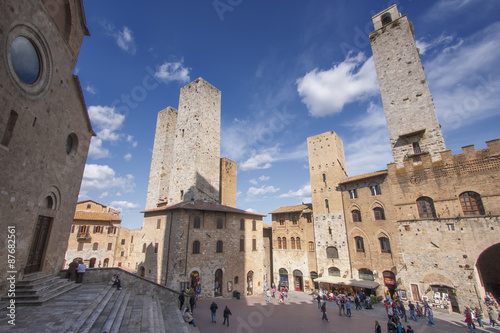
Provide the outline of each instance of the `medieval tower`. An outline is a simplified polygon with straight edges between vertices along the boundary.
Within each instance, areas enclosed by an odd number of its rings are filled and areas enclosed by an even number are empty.
[[[342,140],[333,130],[322,134],[307,138],[311,186],[313,210],[314,234],[316,247],[317,265],[319,276],[328,274],[328,268],[334,266],[340,269],[341,276],[349,275],[349,256],[346,235],[345,223],[343,214],[342,195],[336,188],[340,181],[347,176],[345,168],[345,160]]]
[[[385,114],[395,163],[398,167],[402,167],[405,159],[429,154],[434,162],[441,159],[439,152],[445,151],[446,147],[437,117],[435,112],[433,100],[429,90],[418,50],[414,38],[413,27],[406,15],[402,17],[395,5],[372,17],[374,32],[369,35]]]

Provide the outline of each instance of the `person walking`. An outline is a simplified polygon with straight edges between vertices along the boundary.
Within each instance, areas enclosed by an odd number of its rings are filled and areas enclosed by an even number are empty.
[[[414,331],[411,327],[410,325],[407,325],[406,333],[414,333]]]
[[[342,297],[341,300],[341,305],[342,311],[345,317],[346,314],[346,311],[345,306],[346,302],[345,297]]]
[[[182,310],[183,308],[183,307],[185,300],[184,290],[182,290],[178,297],[180,304],[180,305],[179,309]]]
[[[406,331],[404,327],[403,327],[401,322],[399,320],[396,328],[397,329],[397,333],[406,333]]]
[[[226,305],[223,313],[224,322],[223,320],[222,326],[223,325],[225,325],[227,320],[227,327],[229,327],[229,316],[233,314],[231,312],[230,310]]]
[[[210,304],[211,317],[211,321],[212,323],[216,323],[216,312],[218,308],[217,304],[214,302],[212,302],[211,306]]]
[[[495,323],[498,326],[500,326],[500,325],[495,319],[495,315],[494,311],[490,305],[487,310],[490,322],[490,326],[493,327],[495,327]]]
[[[329,322],[329,321],[326,314],[326,302],[323,302],[323,303],[321,307],[322,317],[322,321],[325,320],[328,322]]]
[[[355,309],[359,311],[363,310],[362,309],[360,300],[359,295],[356,295],[354,301],[355,299]]]
[[[382,333],[381,331],[381,327],[378,321],[376,319],[375,324],[375,329],[374,333]]]
[[[194,309],[196,306],[196,297],[194,294],[190,296],[189,301],[190,306],[191,310],[191,313],[194,313]]]
[[[435,326],[433,319],[433,312],[431,308],[429,307],[427,307],[426,314],[428,318],[428,320],[427,324],[432,325],[432,327],[436,327]]]
[[[288,298],[288,287],[285,286],[285,297]]]
[[[83,281],[83,277],[87,266],[86,266],[84,262],[80,262],[80,263],[77,269],[77,274],[76,283],[82,283]]]
[[[321,309],[321,298],[320,293],[318,293],[316,299],[317,299],[318,309]]]
[[[467,306],[465,309],[465,321],[467,324],[467,326],[472,333],[474,332],[474,327],[473,329],[472,323],[473,323],[470,309]]]
[[[411,321],[412,317],[417,323],[417,318],[415,309],[415,305],[410,301],[409,300],[409,304],[410,318],[409,318]]]
[[[482,322],[483,314],[481,310],[477,306],[475,309],[475,313],[476,319],[478,323],[479,326],[484,328],[484,324]]]
[[[69,267],[67,271],[67,275],[68,281],[76,280],[75,277],[76,271],[79,265],[78,261],[75,258],[69,265]]]
[[[273,286],[272,291],[272,297],[275,298],[275,294],[276,290]]]
[[[271,294],[271,290],[269,288],[266,292],[266,302],[270,303]]]
[[[337,301],[337,303],[339,311],[339,316],[343,315],[342,314],[341,300],[340,296]]]
[[[403,302],[400,299],[399,304],[399,308],[401,320],[402,319],[404,318],[405,322],[406,323],[407,323],[407,319],[406,310]]]
[[[345,306],[346,304],[347,317],[351,317],[351,304],[349,299],[347,297],[346,302],[346,303]]]

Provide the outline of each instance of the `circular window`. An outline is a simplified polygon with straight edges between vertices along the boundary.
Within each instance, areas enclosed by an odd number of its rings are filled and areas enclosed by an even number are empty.
[[[16,24],[12,26],[5,40],[4,49],[4,54],[9,75],[16,86],[21,89],[26,97],[36,99],[44,96],[49,89],[52,77],[52,70],[51,57],[48,45],[42,34],[31,24],[27,23],[25,24]]]
[[[38,52],[29,39],[22,36],[18,36],[12,41],[10,53],[13,68],[19,79],[25,83],[30,84],[34,83],[38,79],[40,72],[40,64]]]
[[[66,154],[71,156],[75,154],[77,149],[78,144],[78,140],[76,135],[73,133],[69,135],[68,136],[66,142]]]

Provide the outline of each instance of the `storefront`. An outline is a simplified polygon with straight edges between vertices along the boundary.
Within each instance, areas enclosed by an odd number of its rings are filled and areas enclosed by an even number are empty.
[[[384,271],[383,274],[384,287],[384,291],[385,295],[389,294],[393,299],[396,294],[396,285],[397,287],[395,275],[393,272],[389,271]]]
[[[295,291],[303,291],[303,275],[301,271],[299,270],[295,270],[293,271],[294,281],[294,285]]]
[[[366,295],[369,295],[376,292],[374,291],[380,284],[374,281],[355,279],[350,279],[333,276],[326,276],[314,279],[314,283],[319,283],[321,289],[325,290],[334,294],[356,294],[360,292],[360,291],[364,291]]]
[[[279,278],[280,276],[278,288],[281,286],[285,286],[288,288],[289,288],[288,277],[288,271],[285,269],[283,268],[279,270]]]
[[[440,309],[451,309],[453,312],[460,313],[460,308],[456,296],[456,291],[454,288],[443,285],[430,285],[429,287],[430,291],[426,294],[431,296],[423,296],[423,300],[427,300],[429,306]]]

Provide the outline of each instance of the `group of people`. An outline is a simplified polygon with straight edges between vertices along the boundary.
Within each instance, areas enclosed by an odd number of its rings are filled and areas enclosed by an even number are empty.
[[[388,298],[384,301],[388,319],[387,325],[387,329],[389,333],[400,333],[404,332],[408,333],[413,331],[410,325],[407,325],[406,330],[402,323],[403,319],[408,324],[408,320],[404,303],[400,300],[396,299],[392,300]],[[422,313],[422,309],[418,302],[416,303],[416,307],[410,300],[408,305],[410,312],[410,320],[412,319],[418,322],[417,316],[417,312]],[[425,305],[425,313],[428,318],[428,324],[435,328],[433,317],[433,312],[431,308]],[[377,328],[375,331],[377,332]]]
[[[76,280],[74,281],[77,283],[82,283],[84,274],[87,267],[85,263],[82,261],[77,261],[75,258],[69,265],[69,267],[67,271],[67,277],[68,281]]]
[[[264,289],[264,290],[266,294],[266,302],[269,303],[271,302],[271,297],[276,299],[276,293],[277,291],[275,286],[273,282],[271,289],[267,289],[267,284]],[[288,297],[288,287],[284,285],[278,287],[279,289],[279,294],[278,299],[279,297],[279,303],[284,303],[285,299],[289,298]]]

